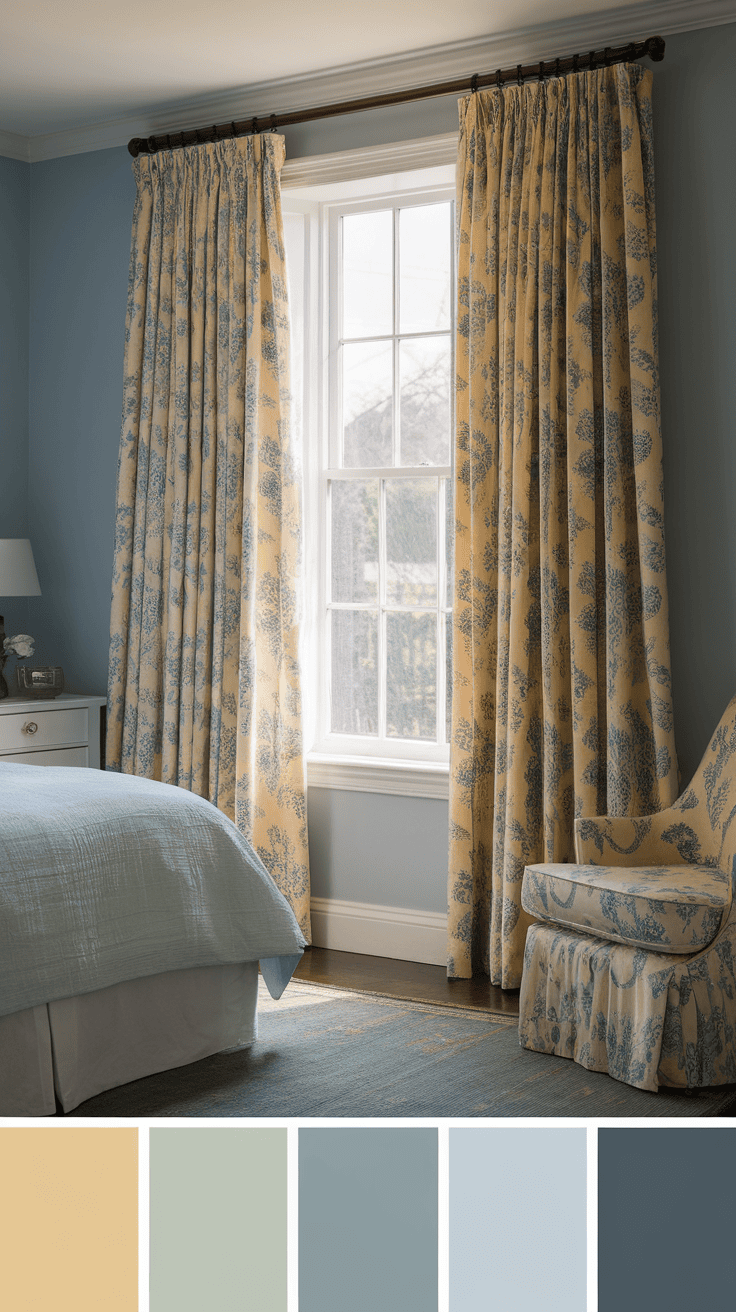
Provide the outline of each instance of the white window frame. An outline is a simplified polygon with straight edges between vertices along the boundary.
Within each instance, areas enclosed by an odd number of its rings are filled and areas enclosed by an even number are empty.
[[[435,743],[379,740],[324,732],[329,723],[330,670],[326,667],[328,613],[326,587],[329,564],[328,478],[365,476],[371,478],[425,476],[451,479],[451,466],[339,472],[330,459],[336,416],[330,416],[330,369],[335,365],[337,312],[335,270],[330,271],[331,252],[335,252],[334,230],[342,213],[400,203],[421,204],[454,198],[454,167],[458,138],[448,136],[415,143],[402,143],[307,160],[285,165],[282,176],[282,204],[288,241],[294,376],[292,384],[295,423],[301,431],[302,453],[304,545],[304,597],[301,650],[305,742],[308,784],[315,786],[438,798],[448,797],[449,747]],[[444,682],[444,660],[438,646],[438,667]]]

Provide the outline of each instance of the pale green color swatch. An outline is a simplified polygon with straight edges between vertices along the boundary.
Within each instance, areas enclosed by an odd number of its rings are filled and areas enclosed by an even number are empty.
[[[204,1128],[151,1129],[150,1136],[150,1312],[199,1312],[209,1308],[221,1312],[285,1312],[287,1277],[287,1134],[285,1129]]]

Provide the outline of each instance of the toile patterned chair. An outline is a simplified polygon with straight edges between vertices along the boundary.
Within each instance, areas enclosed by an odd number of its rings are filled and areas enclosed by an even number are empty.
[[[538,921],[528,929],[520,998],[520,1043],[525,1048],[571,1058],[588,1069],[605,1072],[630,1085],[655,1091],[660,1085],[694,1087],[736,1082],[736,911],[732,895],[736,869],[736,696],[728,707],[689,787],[671,807],[650,817],[601,817],[575,820],[576,864],[540,864],[525,868],[521,905]]]

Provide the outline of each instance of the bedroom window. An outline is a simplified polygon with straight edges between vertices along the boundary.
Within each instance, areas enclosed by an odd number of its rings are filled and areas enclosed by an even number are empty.
[[[451,630],[454,268],[454,193],[445,169],[442,185],[410,185],[414,179],[380,179],[367,183],[313,189],[322,193],[313,215],[311,260],[300,242],[291,241],[290,278],[293,311],[296,265],[302,260],[303,343],[295,342],[295,362],[303,380],[305,444],[305,528],[309,612],[304,681],[307,739],[320,757],[398,766],[412,762],[442,766],[448,759]],[[298,208],[298,196],[285,194],[287,208]]]

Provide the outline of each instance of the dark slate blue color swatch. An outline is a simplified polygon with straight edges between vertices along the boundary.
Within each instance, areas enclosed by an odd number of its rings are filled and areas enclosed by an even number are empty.
[[[700,1128],[598,1129],[598,1312],[650,1312],[655,1306],[673,1312],[734,1308],[736,1302],[733,1257],[736,1163],[736,1128],[704,1126]]]

